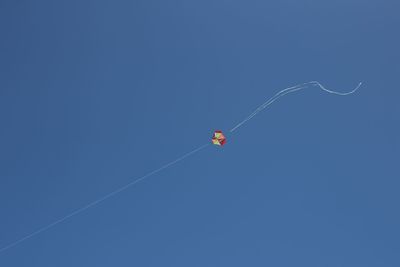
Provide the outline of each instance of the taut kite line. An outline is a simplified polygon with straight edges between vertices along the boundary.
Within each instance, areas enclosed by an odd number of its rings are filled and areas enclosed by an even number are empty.
[[[154,170],[111,192],[104,196],[93,201],[86,205],[51,223],[11,243],[0,249],[0,253],[5,251],[37,235],[57,225],[74,216],[79,214],[96,205],[106,200],[131,187],[157,173],[167,168],[168,168],[198,152],[208,146],[210,144],[204,144],[176,159]],[[357,87],[350,91],[343,93],[327,89],[318,82],[316,81],[311,81],[281,90],[276,94],[261,105],[256,110],[230,130],[231,133],[235,131],[278,99],[290,93],[302,90],[308,88],[313,88],[317,87],[322,90],[328,93],[345,96],[353,93],[358,90],[362,83],[360,82]],[[226,138],[221,130],[214,131],[211,142],[215,145],[222,146],[226,144]]]

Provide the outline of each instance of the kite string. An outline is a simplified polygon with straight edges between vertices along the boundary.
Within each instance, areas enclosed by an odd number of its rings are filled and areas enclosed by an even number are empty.
[[[150,172],[143,176],[117,189],[98,199],[93,201],[86,205],[53,222],[19,239],[0,249],[0,253],[8,249],[17,245],[22,242],[35,236],[55,226],[76,215],[81,213],[90,208],[123,191],[136,184],[165,169],[183,160],[201,150],[208,146],[210,144],[205,144],[187,153],[173,161],[170,162],[151,172]]]
[[[361,82],[352,90],[348,92],[343,93],[327,89],[321,84],[317,81],[310,81],[310,82],[299,84],[282,90],[277,93],[257,108],[256,110],[230,130],[229,132],[233,132],[235,131],[244,124],[250,120],[260,112],[266,108],[278,99],[282,97],[287,94],[304,89],[309,88],[311,88],[311,86],[317,86],[322,90],[329,93],[343,96],[351,94],[358,90],[358,89],[362,84]]]

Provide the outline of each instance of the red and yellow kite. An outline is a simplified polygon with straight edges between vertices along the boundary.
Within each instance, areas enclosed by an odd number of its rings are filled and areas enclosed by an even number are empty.
[[[226,143],[226,138],[223,134],[222,131],[218,130],[216,130],[213,135],[212,139],[212,143],[215,145],[222,146]]]

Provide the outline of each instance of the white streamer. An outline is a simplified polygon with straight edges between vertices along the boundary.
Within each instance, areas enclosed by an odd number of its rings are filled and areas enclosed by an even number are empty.
[[[301,84],[291,87],[284,89],[280,91],[257,108],[256,110],[230,130],[230,132],[233,132],[250,120],[260,112],[266,108],[278,99],[282,97],[287,94],[304,89],[309,88],[313,88],[313,86],[317,86],[324,91],[329,93],[343,96],[351,94],[355,92],[362,85],[361,81],[357,87],[352,90],[348,92],[341,93],[341,92],[334,91],[327,89],[317,81],[312,81],[305,83]]]

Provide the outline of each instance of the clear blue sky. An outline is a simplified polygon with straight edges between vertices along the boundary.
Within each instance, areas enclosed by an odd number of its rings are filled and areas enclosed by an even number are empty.
[[[230,137],[225,148],[210,147],[106,201],[0,254],[0,266],[60,267],[147,266],[230,266],[318,267],[325,266],[400,266],[399,160],[400,134],[399,48],[400,2],[395,0],[381,1],[342,0],[334,1],[277,0],[219,1],[104,0],[32,1],[1,0],[0,9],[0,248],[52,222],[144,174],[209,141],[210,133],[216,129],[228,130],[266,99],[282,88],[316,79],[329,88],[346,92],[363,80],[363,86],[357,93],[347,97],[338,97],[314,89],[294,94],[280,100]]]

